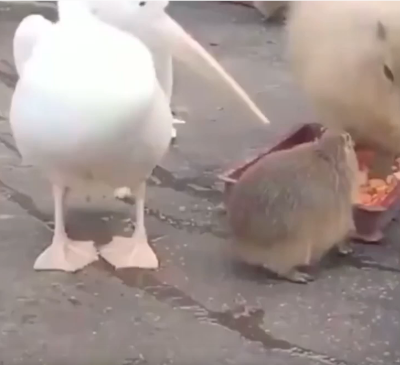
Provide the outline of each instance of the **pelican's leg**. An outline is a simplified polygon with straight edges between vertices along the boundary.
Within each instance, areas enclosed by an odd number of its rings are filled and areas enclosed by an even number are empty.
[[[176,118],[176,114],[173,109],[171,102],[173,90],[173,63],[171,55],[167,54],[169,55],[164,56],[165,58],[160,57],[159,63],[160,62],[158,74],[158,78],[161,86],[171,106],[171,110],[174,118],[173,124],[185,124],[185,121],[178,118]],[[177,135],[177,130],[173,125],[172,130],[172,141],[176,139]]]
[[[124,237],[118,236],[113,238],[112,242],[104,246],[100,250],[100,255],[113,266],[117,268],[135,268],[155,269],[159,267],[158,258],[150,246],[149,247],[144,221],[144,215],[145,183],[142,183],[135,195],[136,223],[134,233],[132,237]]]
[[[34,267],[35,270],[60,270],[70,272],[76,271],[97,260],[98,256],[96,249],[92,241],[74,241],[68,238],[65,230],[64,213],[64,208],[67,192],[66,188],[57,185],[53,185],[54,212],[55,218],[55,226],[52,244],[44,251],[40,255],[36,260]]]

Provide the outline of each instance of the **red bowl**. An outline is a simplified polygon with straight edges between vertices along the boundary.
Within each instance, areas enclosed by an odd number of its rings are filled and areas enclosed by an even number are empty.
[[[396,216],[400,210],[400,183],[398,180],[395,187],[382,201],[379,206],[369,206],[358,204],[354,204],[353,212],[356,230],[352,238],[366,243],[375,243],[381,241],[384,237],[383,231],[386,227]],[[320,137],[323,130],[323,126],[318,124],[307,124],[298,127],[279,143],[274,147],[264,150],[256,156],[243,161],[236,167],[229,169],[217,177],[224,182],[225,188],[225,196],[227,197],[232,187],[247,169],[265,156],[276,151],[293,148],[296,145],[312,141]]]

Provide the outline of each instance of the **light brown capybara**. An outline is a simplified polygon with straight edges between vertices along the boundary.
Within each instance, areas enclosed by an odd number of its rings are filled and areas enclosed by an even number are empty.
[[[299,266],[309,265],[318,260],[329,250],[337,245],[342,254],[350,251],[345,239],[354,228],[352,202],[359,186],[358,173],[358,165],[352,139],[348,133],[337,133],[328,130],[316,141],[299,145],[292,149],[275,152],[261,159],[244,173],[232,189],[227,201],[228,220],[233,236],[232,248],[235,255],[240,259],[250,264],[262,266],[284,278],[294,282],[305,283],[313,279],[311,275],[297,270]]]

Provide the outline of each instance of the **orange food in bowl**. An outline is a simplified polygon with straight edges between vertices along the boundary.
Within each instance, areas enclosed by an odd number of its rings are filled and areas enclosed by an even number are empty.
[[[367,177],[360,187],[356,203],[365,206],[378,206],[382,204],[385,199],[396,187],[400,179],[400,158],[397,158],[392,168],[393,173],[388,176],[385,180],[374,178],[369,179]],[[373,158],[373,154],[369,151],[364,150],[357,153],[359,161],[359,165],[361,172],[368,172],[368,167]]]

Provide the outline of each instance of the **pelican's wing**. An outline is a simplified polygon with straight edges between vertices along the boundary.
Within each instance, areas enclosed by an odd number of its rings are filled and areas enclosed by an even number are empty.
[[[16,30],[13,41],[13,54],[15,66],[19,76],[20,76],[24,66],[31,56],[34,48],[39,40],[46,34],[51,31],[52,23],[41,15],[33,14],[35,15],[30,15],[24,18]]]

